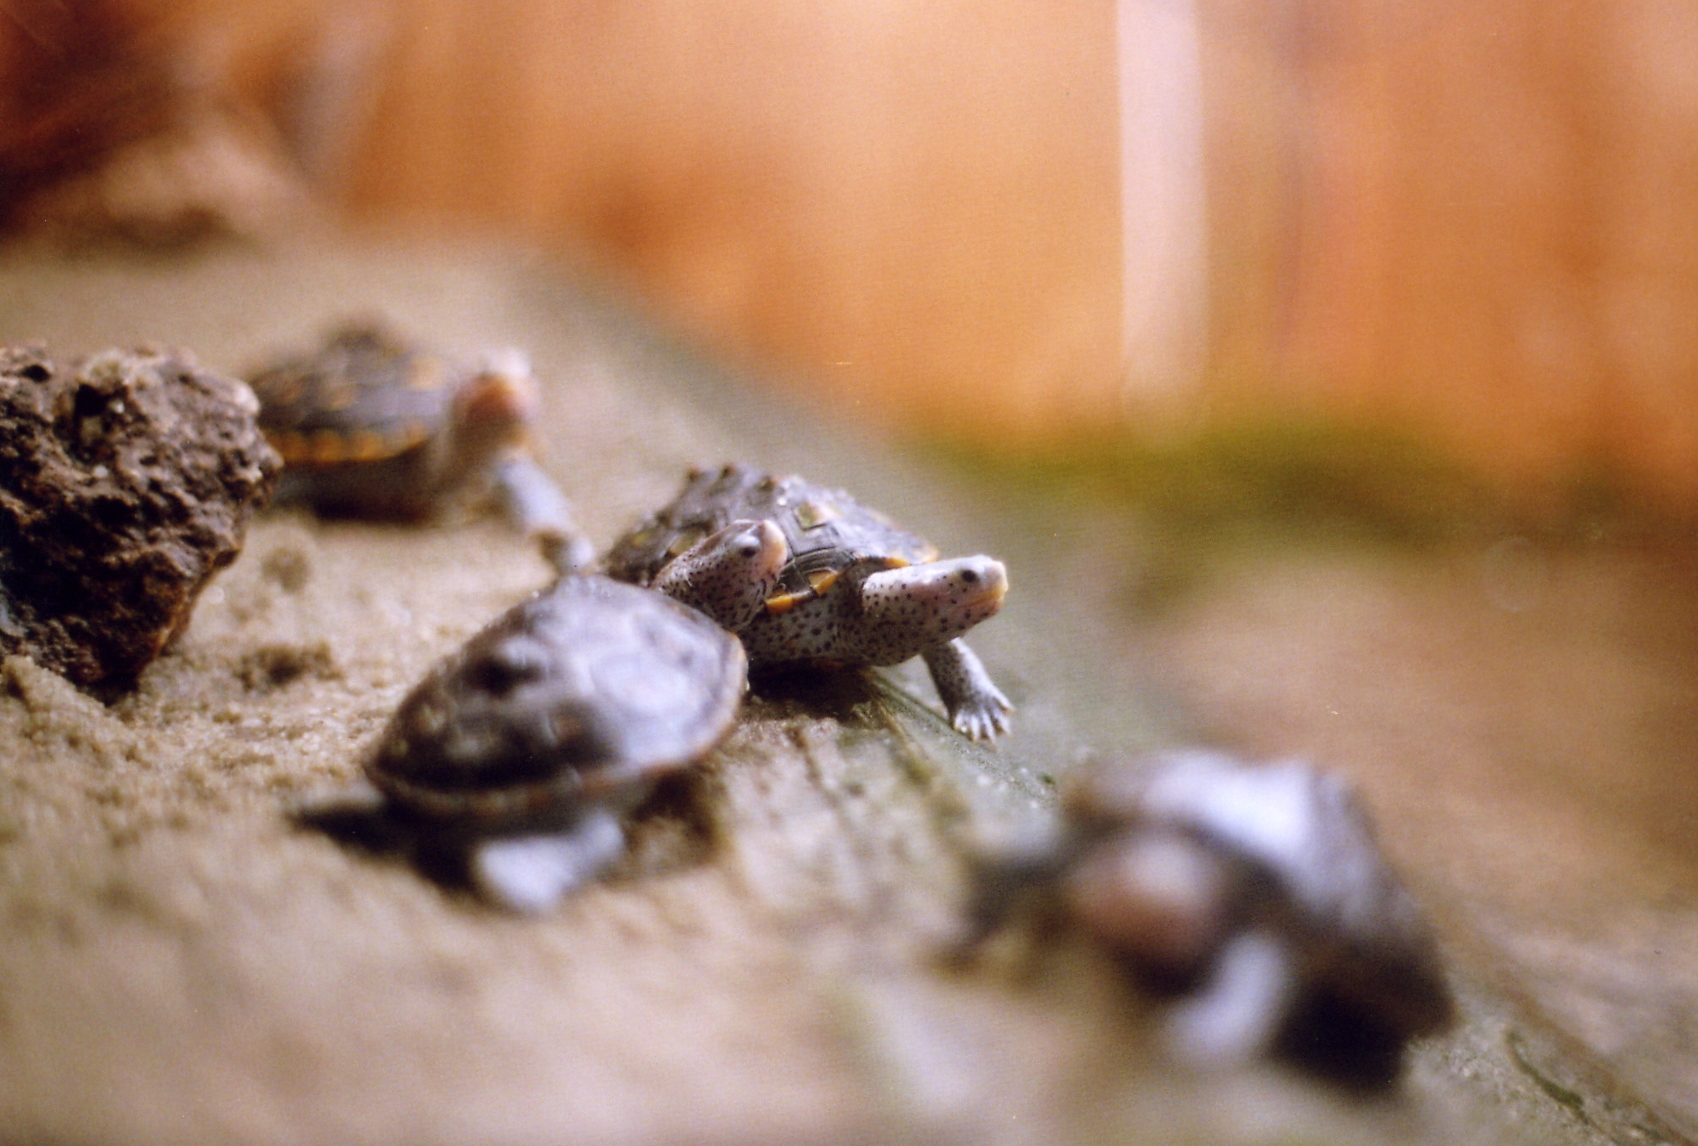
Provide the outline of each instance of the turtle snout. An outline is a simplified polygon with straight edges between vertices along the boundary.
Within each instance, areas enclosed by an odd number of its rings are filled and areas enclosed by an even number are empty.
[[[976,602],[991,603],[1000,603],[1008,588],[1006,569],[1002,563],[989,557],[976,557],[963,560],[957,570],[957,579]]]
[[[454,397],[453,418],[461,427],[521,426],[534,419],[540,404],[540,392],[536,381],[522,364],[497,360],[474,374]]]

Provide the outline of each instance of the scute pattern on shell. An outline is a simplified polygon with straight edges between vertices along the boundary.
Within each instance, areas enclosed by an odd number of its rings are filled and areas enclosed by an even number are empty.
[[[609,553],[604,566],[610,577],[646,585],[670,559],[736,519],[771,519],[783,530],[792,557],[782,574],[782,592],[807,592],[813,580],[869,559],[911,565],[935,559],[938,551],[923,538],[896,525],[881,513],[863,506],[845,492],[816,485],[795,476],[779,477],[747,465],[731,464],[716,470],[692,470],[680,495],[625,536]]]
[[[402,702],[366,768],[373,783],[399,805],[425,817],[492,821],[580,807],[683,766],[707,752],[730,728],[746,682],[746,659],[738,641],[700,613],[651,591],[591,575],[568,576],[506,612],[433,669]]]
[[[799,664],[825,668],[893,664],[922,656],[954,728],[971,738],[987,740],[1007,731],[1012,706],[961,636],[1000,609],[1008,584],[1003,564],[983,555],[939,561],[932,545],[840,492],[790,477],[780,478],[742,465],[728,465],[717,471],[692,470],[680,495],[620,540],[608,554],[604,568],[617,578],[658,588],[712,609],[686,576],[674,580],[666,564],[733,519],[774,521],[785,537],[790,559],[779,572],[778,589],[751,618],[719,612],[716,619],[737,631],[754,665]]]
[[[280,362],[248,379],[261,403],[260,424],[289,466],[305,466],[377,461],[413,450],[445,430],[450,398],[448,367],[441,359],[420,351],[374,323],[352,323],[336,330],[322,349]]]

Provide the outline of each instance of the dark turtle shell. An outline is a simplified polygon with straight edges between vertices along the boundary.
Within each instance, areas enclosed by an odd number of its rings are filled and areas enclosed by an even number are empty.
[[[741,644],[702,614],[655,592],[591,575],[568,576],[509,610],[434,668],[403,700],[366,767],[369,777],[397,806],[428,819],[495,824],[570,814],[588,804],[638,797],[657,776],[685,766],[710,750],[730,727],[745,687],[747,665]]]
[[[442,432],[449,414],[451,370],[443,359],[419,350],[373,323],[354,323],[334,331],[324,346],[304,356],[285,359],[248,379],[261,403],[260,426],[290,468],[380,462],[420,447]]]
[[[850,566],[867,560],[896,567],[935,560],[939,553],[927,540],[900,527],[881,513],[863,506],[843,491],[812,484],[796,476],[780,477],[749,466],[730,464],[716,470],[691,469],[681,493],[619,540],[606,557],[605,569],[610,576],[637,584],[647,584],[669,560],[736,519],[771,519],[783,530],[792,557],[781,573],[780,593],[808,594]]]

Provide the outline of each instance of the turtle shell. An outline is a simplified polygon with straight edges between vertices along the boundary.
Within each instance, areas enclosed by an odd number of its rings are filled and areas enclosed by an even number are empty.
[[[1262,900],[1255,908],[1305,954],[1304,963],[1331,991],[1408,1035],[1439,1029],[1449,1019],[1450,1003],[1434,941],[1418,907],[1382,856],[1371,821],[1353,791],[1342,779],[1297,760],[1250,766],[1222,753],[1178,750],[1158,756],[1144,768],[1103,768],[1070,785],[1065,806],[1070,820],[1083,833],[1113,841],[1126,832],[1175,829],[1259,873],[1253,884]]]
[[[936,560],[937,550],[925,539],[898,526],[883,514],[863,506],[843,491],[812,484],[796,476],[780,477],[749,466],[730,464],[716,470],[692,469],[679,495],[624,536],[607,555],[605,569],[610,576],[637,584],[648,584],[666,563],[699,541],[738,519],[772,519],[783,530],[791,556],[780,576],[780,593],[803,594],[813,592],[849,566],[868,561],[894,567]]]
[[[290,469],[377,462],[398,457],[423,446],[442,432],[449,416],[451,370],[445,360],[414,348],[377,325],[359,322],[334,331],[324,346],[308,355],[285,359],[248,379],[261,403],[260,425]]]
[[[369,778],[396,805],[426,819],[494,825],[568,816],[590,803],[634,802],[654,779],[700,758],[728,731],[746,683],[746,660],[740,643],[699,612],[652,591],[591,575],[568,576],[504,613],[438,665],[403,699],[366,767]]]

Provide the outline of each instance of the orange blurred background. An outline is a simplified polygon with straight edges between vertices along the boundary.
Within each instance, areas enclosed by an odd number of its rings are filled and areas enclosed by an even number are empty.
[[[632,287],[666,323],[876,422],[990,442],[1052,443],[1086,431],[1188,427],[1247,414],[1409,425],[1510,479],[1556,484],[1590,468],[1621,470],[1647,495],[1698,503],[1698,7],[1651,0],[1402,4],[1384,0],[1079,0],[987,0],[906,5],[844,0],[85,0],[74,19],[54,0],[7,0],[0,30],[0,160],[17,188],[42,154],[42,119],[126,100],[165,100],[179,117],[210,107],[275,149],[332,215],[365,231],[438,239],[497,236],[560,252]],[[79,55],[65,46],[101,22],[115,49]],[[42,187],[95,161],[74,149]],[[12,229],[28,232],[34,206],[13,207]]]

